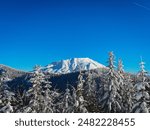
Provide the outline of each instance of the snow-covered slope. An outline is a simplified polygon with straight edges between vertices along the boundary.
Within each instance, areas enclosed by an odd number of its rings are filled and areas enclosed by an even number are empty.
[[[19,77],[25,74],[27,74],[27,72],[26,72],[12,68],[2,64],[0,64],[0,74],[2,74],[4,70],[5,73],[6,71],[6,75],[11,79],[17,77]]]
[[[91,59],[87,58],[73,58],[71,59],[63,60],[56,62],[54,62],[50,64],[42,69],[44,72],[53,73],[57,73],[57,74],[59,73],[64,74],[68,73],[77,72],[81,70],[90,70],[100,68],[106,68],[105,66]]]

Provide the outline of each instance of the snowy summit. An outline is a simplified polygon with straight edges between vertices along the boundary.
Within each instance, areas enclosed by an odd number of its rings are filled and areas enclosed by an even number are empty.
[[[71,59],[63,60],[56,62],[54,62],[43,68],[43,71],[46,72],[51,73],[55,73],[60,74],[58,73],[64,74],[68,73],[77,72],[81,70],[91,70],[99,68],[106,68],[105,66],[91,59],[87,58],[73,58]]]

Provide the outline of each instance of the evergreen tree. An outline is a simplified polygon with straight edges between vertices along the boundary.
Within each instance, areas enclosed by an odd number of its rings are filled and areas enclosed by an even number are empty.
[[[108,72],[105,76],[105,82],[102,93],[99,98],[100,98],[100,103],[102,110],[100,111],[104,112],[108,112],[111,113],[116,112],[120,112],[121,110],[121,102],[120,104],[121,97],[119,93],[118,93],[120,86],[119,88],[118,76],[117,72],[115,70],[114,60],[114,56],[113,52],[110,52],[109,55],[109,59]]]
[[[123,64],[122,60],[120,59],[119,58],[118,65],[118,80],[120,87],[123,87],[124,83],[124,75],[125,75],[123,67],[124,67]]]
[[[43,72],[42,72],[40,67],[38,66],[36,66],[34,71],[33,76],[30,80],[31,84],[32,82],[32,86],[27,92],[27,96],[28,96],[30,100],[29,104],[24,110],[25,113],[30,112],[35,113],[33,112],[40,113],[51,113],[55,112],[54,107],[54,97],[58,96],[56,92],[52,91],[51,92],[51,87],[52,87],[50,82],[47,80],[46,79],[46,78]]]
[[[78,82],[77,86],[76,95],[74,92],[74,97],[76,97],[75,102],[75,112],[80,113],[87,113],[88,111],[86,108],[86,102],[83,96],[83,93],[84,89],[83,88],[85,81],[83,78],[83,74],[80,70],[80,72],[78,76]]]
[[[52,89],[51,82],[49,82],[49,81],[45,79],[42,86],[43,86],[42,91],[43,98],[44,102],[43,100],[44,103],[43,104],[44,110],[41,112],[46,113],[51,113],[55,112],[55,107],[54,103],[55,97],[59,96],[57,95],[58,93],[54,91],[50,90]]]
[[[98,112],[99,110],[98,106],[97,97],[96,98],[97,92],[96,94],[97,90],[96,85],[97,87],[95,80],[93,78],[92,73],[93,72],[89,71],[87,76],[85,80],[85,85],[83,93],[84,97],[87,102],[86,101],[87,108],[89,112]]]
[[[0,81],[0,112],[5,113],[12,113],[14,112],[14,108],[13,108],[12,103],[14,100],[15,93],[14,95],[14,93],[10,91],[10,89],[7,84],[6,81],[7,83],[8,78],[5,71],[1,70]]]
[[[134,103],[133,103],[134,87],[132,81],[131,77],[130,79],[130,74],[126,74],[124,71],[123,66],[124,68],[123,63],[121,59],[119,59],[118,66],[118,81],[120,89],[119,91],[121,98],[121,112],[129,113],[132,112],[132,108]]]
[[[148,104],[147,104],[149,101],[150,97],[147,91],[146,92],[146,88],[150,88],[150,87],[146,79],[147,79],[147,71],[145,71],[145,64],[141,59],[140,65],[140,69],[141,69],[138,75],[137,74],[138,79],[138,83],[135,84],[135,96],[134,94],[135,99],[135,103],[132,109],[132,112],[141,113],[147,113],[149,112],[148,108]]]
[[[119,93],[121,98],[117,100],[120,100],[121,110],[121,112],[125,112],[125,106],[126,100],[125,102],[126,98],[125,95],[126,91],[126,87],[124,82],[125,80],[125,75],[123,67],[124,67],[123,63],[121,59],[119,59],[118,64],[117,74],[118,76],[118,86],[119,84],[118,89],[118,93]]]
[[[9,91],[8,89],[4,89],[1,95],[0,106],[0,112],[5,113],[13,113],[14,111],[14,107],[13,109],[12,102],[14,97],[14,93]]]
[[[84,94],[86,97],[94,97],[95,95],[96,89],[94,80],[93,80],[91,72],[89,70],[88,75],[85,80]]]
[[[16,103],[15,107],[15,111],[16,113],[20,113],[24,112],[24,109],[25,107],[28,103],[28,98],[26,97],[26,93],[25,89],[22,93],[18,90],[17,92],[16,90],[16,101],[15,105]]]
[[[131,80],[130,75],[126,75],[125,77],[124,84],[124,94],[122,96],[122,102],[124,107],[123,108],[123,112],[127,113],[131,113],[132,112],[132,108],[134,103],[133,101],[134,97],[133,97],[135,92],[133,83],[132,82],[132,78]]]
[[[77,109],[79,105],[79,103],[77,99],[77,97],[76,88],[74,87],[72,87],[72,93],[73,105],[74,103],[73,108],[73,113],[77,113],[78,112]]]
[[[69,88],[69,86],[67,83],[67,87],[63,96],[61,108],[62,108],[62,113],[70,113],[74,112],[74,105],[73,98],[71,94],[71,92]]]

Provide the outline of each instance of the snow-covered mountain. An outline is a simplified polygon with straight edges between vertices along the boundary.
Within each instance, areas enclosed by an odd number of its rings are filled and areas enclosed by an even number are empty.
[[[52,73],[61,74],[59,73],[63,74],[75,72],[77,72],[81,70],[91,70],[99,68],[104,69],[102,68],[106,68],[105,66],[91,59],[87,58],[73,58],[71,59],[63,60],[56,62],[54,62],[45,67],[44,67],[41,69],[45,72]]]

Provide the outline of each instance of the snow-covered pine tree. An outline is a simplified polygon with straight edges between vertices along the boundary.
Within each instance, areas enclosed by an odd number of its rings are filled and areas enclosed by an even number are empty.
[[[121,106],[121,112],[125,112],[126,110],[125,111],[126,107],[125,109],[126,101],[127,97],[126,99],[127,87],[129,87],[125,85],[125,73],[123,67],[124,67],[123,63],[121,59],[119,59],[118,63],[118,67],[117,71],[118,75],[118,83],[119,85],[118,92],[120,95],[119,99],[116,100],[120,100]]]
[[[86,105],[87,103],[87,108],[89,112],[98,112],[99,110],[98,106],[97,97],[96,96],[97,92],[96,89],[97,91],[97,86],[94,78],[93,77],[91,70],[90,72],[89,70],[86,78],[85,81],[84,91],[83,92],[84,98],[87,102]]]
[[[67,87],[64,94],[63,93],[63,97],[61,103],[62,101],[61,106],[61,112],[64,113],[73,113],[74,111],[74,104],[76,103],[73,102],[73,98],[71,94],[71,92],[69,88],[69,86],[71,85],[67,84]]]
[[[83,93],[84,89],[83,88],[85,81],[83,78],[83,74],[80,70],[80,72],[78,76],[78,80],[76,94],[75,110],[76,113],[87,113],[88,111],[86,108],[86,102],[83,96]]]
[[[30,78],[30,82],[32,85],[31,89],[30,87],[29,89],[26,94],[26,95],[29,99],[29,104],[28,106],[24,108],[24,112],[27,113],[38,113],[43,112],[44,108],[43,104],[44,102],[44,98],[42,94],[42,84],[44,81],[44,75],[41,71],[41,70],[40,66],[36,66],[35,65],[34,72],[31,79]]]
[[[36,66],[34,71],[33,76],[30,80],[31,84],[32,82],[32,86],[27,92],[27,96],[30,100],[29,104],[24,110],[25,113],[51,113],[55,112],[54,107],[54,103],[53,105],[54,99],[54,97],[58,96],[56,92],[55,91],[51,91],[51,87],[52,87],[50,82],[46,79],[44,74],[41,70],[41,67],[37,66]]]
[[[51,113],[55,112],[55,108],[54,103],[55,97],[58,96],[56,92],[55,94],[55,91],[50,90],[52,89],[51,82],[49,82],[49,81],[45,79],[45,76],[44,79],[42,86],[42,90],[43,100],[44,100],[43,103],[43,108],[44,108],[42,112],[45,113]]]
[[[139,113],[149,113],[148,106],[147,102],[148,104],[150,97],[150,96],[148,92],[147,93],[146,88],[150,88],[150,87],[146,79],[147,79],[147,71],[145,69],[145,62],[144,64],[143,60],[141,60],[140,65],[140,69],[141,69],[138,75],[137,74],[138,81],[139,82],[135,84],[135,93],[134,98],[135,96],[135,102],[133,108],[132,107],[132,112]]]
[[[16,95],[12,92],[10,90],[7,84],[6,83],[8,79],[8,78],[5,71],[1,70],[0,81],[0,112],[5,113],[12,113],[14,112],[12,104],[13,99],[14,101],[14,95]]]
[[[77,99],[77,97],[76,88],[72,86],[72,93],[73,107],[73,113],[77,113],[77,109],[79,105],[79,103]]]
[[[134,86],[132,82],[132,80],[130,74],[129,74],[125,76],[124,85],[124,93],[122,97],[122,102],[124,107],[123,112],[127,113],[131,113],[132,112],[132,108],[134,103],[133,102],[133,96],[135,92],[134,90]]]
[[[121,112],[130,113],[132,111],[133,101],[134,87],[132,81],[131,77],[130,79],[130,74],[125,73],[123,68],[123,66],[124,68],[123,63],[121,59],[119,59],[118,64],[118,79],[119,87],[120,87],[119,91],[121,98]]]
[[[123,96],[125,91],[124,81],[125,77],[124,79],[125,75],[124,71],[123,66],[124,68],[123,63],[121,59],[119,59],[118,64],[118,72],[117,70],[118,74],[118,80],[120,92],[120,95]]]
[[[118,73],[119,77],[118,78],[119,82],[118,80],[120,87],[122,87],[124,83],[123,84],[124,79],[124,75],[125,75],[123,67],[124,67],[123,64],[122,60],[120,59],[119,58],[118,65]]]
[[[108,69],[108,73],[106,73],[105,77],[104,75],[105,79],[105,83],[102,89],[100,90],[102,91],[100,96],[99,97],[99,101],[101,106],[101,110],[99,111],[103,112],[107,112],[111,113],[116,112],[121,112],[121,101],[120,103],[121,97],[119,93],[119,89],[118,74],[115,69],[114,60],[114,56],[113,52],[110,52],[109,55],[109,59],[108,64],[109,62]]]
[[[13,109],[12,102],[14,97],[14,93],[9,91],[8,89],[4,89],[2,94],[1,97],[0,110],[0,112],[5,113],[13,113],[14,111],[14,107]]]
[[[94,83],[93,85],[94,80],[93,82],[93,80],[91,72],[89,71],[87,76],[85,80],[84,94],[86,97],[91,97],[95,95],[96,88]]]
[[[28,98],[26,96],[26,91],[25,90],[22,92],[21,93],[18,89],[15,94],[16,94],[16,101],[15,105],[16,103],[15,108],[15,113],[20,113],[24,112],[24,109],[25,107],[28,103]]]

